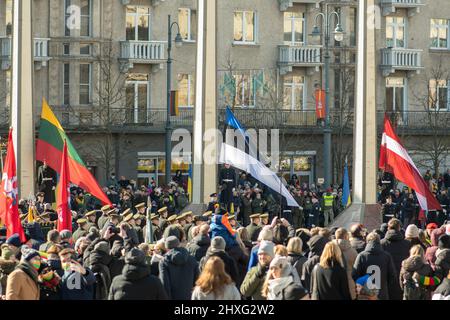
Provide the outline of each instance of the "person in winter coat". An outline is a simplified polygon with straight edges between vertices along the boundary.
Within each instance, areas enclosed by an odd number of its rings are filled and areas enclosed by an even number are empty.
[[[431,241],[431,247],[427,248],[426,251],[425,255],[426,259],[433,269],[435,269],[436,253],[438,249],[438,244],[440,236],[441,236],[446,233],[445,232],[445,228],[441,227],[441,228],[434,229],[431,233],[430,237]]]
[[[124,248],[121,242],[119,241],[115,241],[110,251],[111,259],[109,266],[110,275],[112,280],[117,276],[123,273],[122,272],[122,271],[125,264],[125,260],[124,256],[122,252],[125,252]]]
[[[43,244],[39,247],[39,251],[43,252],[47,252],[47,251],[52,245],[56,245],[60,243],[61,240],[59,232],[56,230],[50,230],[47,234],[47,242]]]
[[[161,282],[160,279],[150,274],[150,268],[145,261],[145,254],[140,249],[132,248],[126,255],[124,260],[125,264],[121,274],[113,279],[109,292],[108,300],[167,300],[167,295]]]
[[[445,278],[434,292],[433,297],[432,295],[432,300],[450,300],[450,271],[449,273],[446,278]]]
[[[38,277],[38,281],[40,290],[40,300],[49,300],[53,301],[61,299],[60,292],[60,286],[61,278],[56,271],[52,270],[52,268],[44,263],[43,264],[44,267],[42,267]]]
[[[248,266],[247,269],[247,273],[252,268],[257,265],[258,261],[258,254],[259,246],[262,241],[268,241],[272,242],[273,240],[273,234],[271,226],[265,226],[261,231],[259,234],[257,239],[258,243],[252,248],[250,253]]]
[[[423,248],[419,245],[414,245],[410,251],[410,257],[403,261],[400,273],[400,285],[403,291],[403,300],[430,300],[431,296],[431,291],[427,289],[434,289],[440,282],[439,277],[433,277],[434,272],[430,266],[425,260]]]
[[[388,223],[388,230],[383,240],[381,240],[381,244],[382,248],[392,256],[397,275],[397,279],[399,277],[402,261],[409,257],[409,251],[411,247],[411,243],[409,241],[405,240],[403,235],[400,230],[400,220],[393,218]]]
[[[311,292],[311,281],[310,283],[312,271],[315,265],[320,262],[320,257],[326,244],[330,240],[320,235],[315,235],[309,240],[308,244],[310,248],[309,259],[303,264],[302,271],[301,281],[304,288]]]
[[[340,227],[335,233],[335,241],[339,247],[342,253],[344,265],[346,269],[347,273],[348,284],[352,300],[356,300],[356,286],[355,282],[352,277],[353,266],[355,261],[358,254],[356,250],[351,246],[349,239],[349,235],[346,229]]]
[[[439,239],[438,245],[438,249],[436,252],[436,256],[435,267],[436,275],[441,279],[442,279],[447,275],[450,270],[450,236],[446,234],[442,235]]]
[[[308,298],[308,291],[299,284],[294,281],[294,277],[292,276],[293,268],[287,258],[282,256],[277,255],[271,262],[267,274],[262,291],[262,296],[267,298],[267,300],[299,300],[304,298]]]
[[[39,300],[40,296],[40,292],[38,284],[38,271],[41,266],[41,258],[36,250],[32,249],[27,246],[22,246],[21,251],[22,256],[20,262],[12,273],[8,277],[7,281],[5,299],[8,300]]]
[[[202,272],[206,263],[212,256],[216,256],[222,259],[225,265],[225,270],[230,276],[233,281],[237,284],[240,282],[240,279],[236,264],[233,258],[232,258],[225,252],[226,244],[224,239],[220,236],[216,236],[216,237],[212,239],[211,244],[207,251],[205,256],[201,260],[199,264],[199,268],[200,272]]]
[[[228,246],[225,248],[225,252],[230,256],[235,263],[237,272],[237,279],[236,286],[241,286],[242,282],[245,277],[246,269],[248,264],[249,258],[245,251],[245,247],[244,247],[243,243],[242,246],[238,244],[233,246]],[[239,244],[240,239],[238,233],[236,233],[236,239]]]
[[[0,296],[6,294],[7,279],[9,275],[13,272],[18,263],[14,255],[12,250],[10,250],[7,244],[2,244],[1,246],[0,269]]]
[[[198,262],[206,255],[206,252],[209,246],[210,246],[211,240],[208,234],[209,230],[209,225],[206,224],[201,226],[200,225],[199,234],[193,238],[191,242],[189,242],[186,248],[188,250],[189,254],[193,256]]]
[[[191,292],[196,280],[198,277],[198,264],[194,257],[190,256],[188,252],[185,248],[180,247],[180,241],[174,236],[170,236],[165,241],[165,246],[168,251],[159,265],[159,276],[169,299],[176,300],[190,300],[191,296]]]
[[[302,242],[301,238],[297,237],[294,237],[290,239],[287,245],[287,250],[288,254],[287,258],[290,263],[292,267],[296,269],[299,277],[301,280],[302,274],[303,264],[308,260],[302,253],[303,242]]]
[[[397,273],[392,256],[383,250],[380,243],[380,238],[378,234],[372,231],[367,237],[367,243],[366,248],[363,252],[359,253],[355,261],[352,276],[355,281],[360,278],[368,274],[372,274],[374,269],[379,270],[379,278],[380,288],[378,288],[378,300],[389,300],[394,298],[392,297],[400,297],[397,299],[401,299],[401,295]]]
[[[94,300],[94,287],[96,279],[93,272],[88,268],[84,267],[74,259],[75,253],[73,249],[66,248],[59,253],[63,269],[65,270],[64,274],[61,281],[61,296],[62,300]]]
[[[240,291],[243,296],[249,298],[251,297],[254,300],[264,300],[264,297],[262,295],[262,290],[267,273],[271,262],[274,257],[274,246],[273,242],[263,240],[260,244],[258,250],[258,264],[250,269],[247,273],[241,286],[240,287]]]
[[[320,262],[314,268],[312,272],[311,286],[312,288],[311,298],[314,300],[351,300],[352,298],[350,292],[347,274],[344,264],[341,250],[336,242],[328,242],[325,246],[322,254],[320,257]]]
[[[242,300],[239,291],[230,276],[225,271],[225,265],[222,259],[213,255],[207,261],[201,274],[196,282],[196,285],[192,293],[192,300]]]
[[[354,248],[358,253],[363,252],[366,246],[366,243],[364,234],[365,234],[364,228],[362,224],[355,224],[351,226],[350,231],[350,243],[353,249]]]
[[[112,280],[109,266],[112,262],[112,258],[109,252],[110,252],[109,243],[105,241],[101,241],[95,245],[94,249],[91,254],[89,259],[90,265],[89,267],[94,274],[96,279],[95,294],[95,300],[106,300],[108,297],[109,290]]]
[[[416,225],[412,224],[411,224],[406,228],[405,233],[405,240],[409,241],[410,243],[410,247],[412,247],[415,245],[420,245],[425,251],[427,248],[427,247],[424,243],[423,244],[419,238],[420,234],[420,230],[419,229]]]

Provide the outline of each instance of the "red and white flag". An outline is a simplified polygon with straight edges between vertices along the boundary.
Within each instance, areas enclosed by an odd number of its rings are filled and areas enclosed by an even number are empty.
[[[18,207],[18,186],[16,170],[16,165],[14,148],[12,136],[12,127],[9,131],[7,154],[5,160],[0,188],[0,218],[4,223],[7,228],[7,238],[16,233],[19,234],[21,240],[24,244],[26,240],[24,232],[20,219]]]
[[[57,229],[58,231],[67,230],[72,231],[72,217],[70,207],[70,179],[68,157],[67,144],[64,140],[64,144],[61,164],[60,177],[57,195],[57,210],[58,218]]]
[[[412,160],[396,134],[388,117],[385,115],[384,122],[384,130],[381,143],[379,164],[379,168],[391,173],[395,176],[395,178],[402,182],[410,188],[415,190],[421,209],[426,211],[433,210],[442,210],[440,204],[430,190],[429,186],[423,178]]]

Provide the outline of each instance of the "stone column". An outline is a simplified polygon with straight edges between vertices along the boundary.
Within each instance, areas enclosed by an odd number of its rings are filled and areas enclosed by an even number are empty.
[[[210,194],[216,191],[217,185],[217,136],[213,132],[217,127],[216,104],[216,65],[217,61],[216,48],[216,0],[198,0],[198,35],[196,69],[196,92],[195,113],[193,133],[193,204],[200,205],[208,203]],[[202,156],[206,154],[205,158]]]
[[[26,198],[35,194],[35,138],[33,107],[33,95],[34,49],[32,27],[32,0],[14,0],[13,15],[12,59],[11,104],[11,125],[13,128],[13,136],[15,149],[19,187],[19,197]]]

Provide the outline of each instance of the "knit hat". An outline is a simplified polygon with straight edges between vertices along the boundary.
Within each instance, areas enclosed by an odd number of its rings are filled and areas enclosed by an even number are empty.
[[[267,254],[273,258],[274,256],[274,243],[270,241],[266,241],[264,240],[262,241],[261,242],[259,246],[258,253],[258,254],[262,254],[263,253]]]
[[[169,237],[165,239],[165,246],[167,250],[169,250],[178,247],[180,244],[180,242],[178,238],[174,236],[169,236]]]
[[[132,248],[125,256],[125,263],[134,265],[145,264],[145,255],[143,251],[137,248]]]
[[[219,236],[215,236],[211,241],[210,247],[210,251],[214,253],[217,252],[224,251],[226,246],[226,243],[223,237]]]
[[[12,235],[6,240],[6,244],[12,245],[16,247],[20,247],[22,245],[19,234],[17,233],[16,233]]]
[[[407,228],[405,232],[405,237],[408,238],[418,238],[419,236],[419,230],[416,225],[412,224],[410,224]]]
[[[21,249],[22,257],[24,259],[27,261],[29,261],[35,257],[39,256],[39,255],[38,251],[35,250],[24,245]]]
[[[95,251],[100,251],[106,253],[104,254],[109,254],[110,250],[110,248],[108,242],[105,241],[101,241],[95,245],[94,250]]]
[[[282,256],[276,255],[274,259],[272,260],[270,264],[270,268],[275,267],[277,267],[281,269],[281,276],[283,277],[287,277],[291,272],[290,264],[286,257]]]
[[[4,243],[1,247],[1,258],[3,258],[5,260],[9,260],[12,255],[14,254],[10,248],[5,244]]]

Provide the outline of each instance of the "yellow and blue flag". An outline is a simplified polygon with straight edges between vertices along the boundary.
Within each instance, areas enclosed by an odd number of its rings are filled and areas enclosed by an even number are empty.
[[[347,159],[346,160],[344,168],[344,172],[343,191],[342,204],[344,207],[348,207],[351,203],[350,187],[348,170]]]
[[[188,174],[187,189],[189,201],[190,203],[192,200],[192,164],[193,163],[189,164]]]

